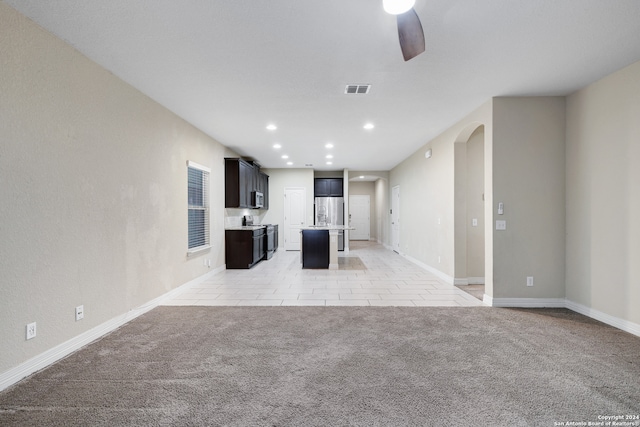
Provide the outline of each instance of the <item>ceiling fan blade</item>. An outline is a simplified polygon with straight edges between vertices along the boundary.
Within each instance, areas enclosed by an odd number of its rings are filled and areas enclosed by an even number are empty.
[[[402,52],[405,62],[425,51],[425,42],[423,30],[421,23],[417,14],[412,7],[410,10],[402,14],[397,15],[397,22],[399,39]]]

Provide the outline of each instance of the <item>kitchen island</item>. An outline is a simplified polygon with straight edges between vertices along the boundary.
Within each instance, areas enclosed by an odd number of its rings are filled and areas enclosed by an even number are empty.
[[[301,262],[303,268],[309,268],[338,269],[338,236],[340,231],[347,230],[353,230],[353,227],[343,226],[306,226],[301,228]]]

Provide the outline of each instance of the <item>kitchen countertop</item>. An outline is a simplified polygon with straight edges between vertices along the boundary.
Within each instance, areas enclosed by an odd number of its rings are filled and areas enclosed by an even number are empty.
[[[265,225],[252,225],[250,226],[238,226],[226,227],[225,230],[255,230],[259,229],[264,228],[267,226]]]
[[[355,230],[355,228],[353,227],[341,225],[332,225],[322,226],[314,225],[310,225],[308,226],[303,226],[302,225],[301,230],[339,230],[337,231],[344,230]]]

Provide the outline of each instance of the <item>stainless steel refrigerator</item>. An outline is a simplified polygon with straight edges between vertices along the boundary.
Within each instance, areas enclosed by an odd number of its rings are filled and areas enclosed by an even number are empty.
[[[314,207],[314,221],[315,225],[322,226],[344,225],[344,197],[316,197]],[[339,231],[338,250],[340,251],[344,251],[344,230]]]

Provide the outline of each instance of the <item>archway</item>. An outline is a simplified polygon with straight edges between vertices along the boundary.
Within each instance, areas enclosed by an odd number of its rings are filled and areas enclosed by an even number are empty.
[[[454,264],[455,284],[478,298],[482,300],[484,294],[485,272],[485,210],[484,155],[485,131],[483,123],[474,122],[468,125],[458,136],[454,144],[454,180],[454,243],[455,259]]]

